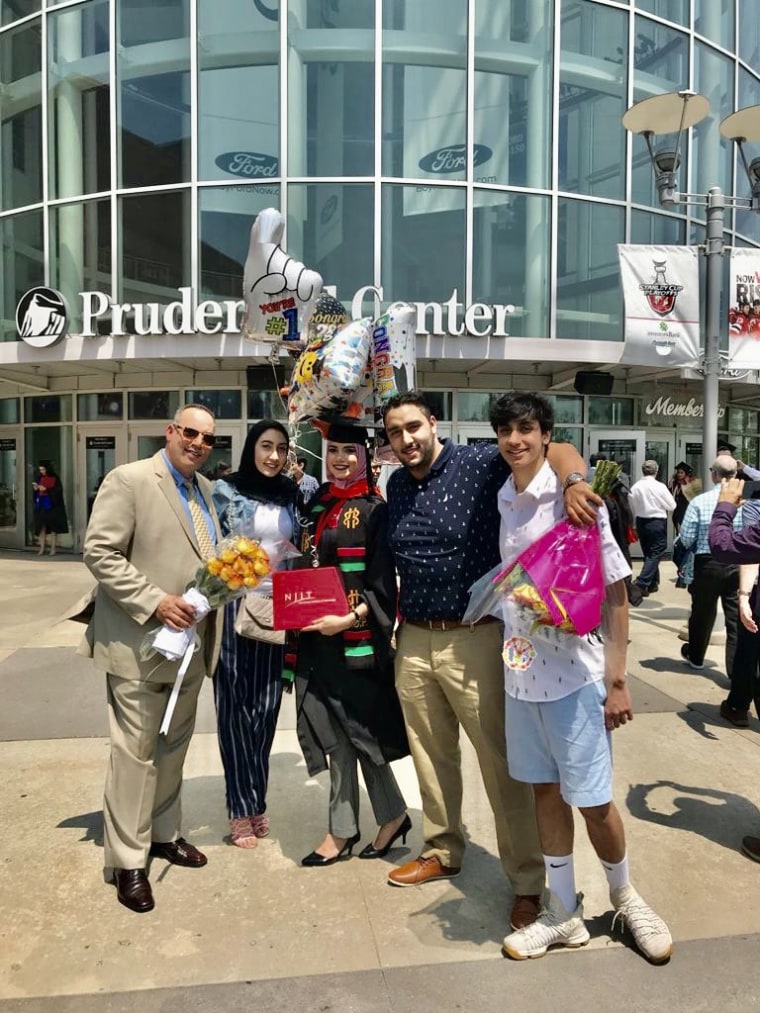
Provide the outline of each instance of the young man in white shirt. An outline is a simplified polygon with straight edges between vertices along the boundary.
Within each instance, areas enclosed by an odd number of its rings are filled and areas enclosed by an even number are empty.
[[[647,906],[630,884],[623,823],[612,798],[612,768],[610,732],[634,717],[626,677],[628,609],[624,580],[631,571],[612,535],[606,508],[600,507],[597,520],[601,541],[601,560],[606,592],[603,626],[583,637],[536,623],[536,614],[510,599],[504,601],[506,722],[510,776],[532,785],[549,890],[548,900],[536,922],[505,937],[502,952],[516,960],[543,956],[550,946],[580,947],[591,938],[583,921],[582,895],[576,893],[573,859],[573,805],[583,815],[589,837],[607,876],[615,917],[628,925],[641,952],[653,963],[664,963],[672,954],[672,939],[665,923]],[[500,452],[513,471],[498,493],[502,561],[510,562],[565,517],[562,485],[544,459],[554,421],[549,401],[531,392],[502,395],[493,403],[489,417],[498,438]]]

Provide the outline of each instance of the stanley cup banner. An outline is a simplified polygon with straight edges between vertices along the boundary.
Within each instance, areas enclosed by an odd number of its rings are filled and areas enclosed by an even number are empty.
[[[625,343],[620,363],[634,365],[697,366],[700,359],[699,291],[698,252],[694,247],[628,245],[618,244],[620,267],[625,306]]]
[[[729,335],[728,344],[730,368],[749,369],[760,370],[760,252],[756,249],[734,248],[731,252],[730,266],[729,307]]]

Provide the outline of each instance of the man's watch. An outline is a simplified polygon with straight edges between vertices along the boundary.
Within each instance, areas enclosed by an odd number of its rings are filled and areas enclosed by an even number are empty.
[[[562,489],[563,493],[566,492],[569,487],[578,483],[586,480],[586,476],[579,472],[571,472],[565,479],[562,485]]]

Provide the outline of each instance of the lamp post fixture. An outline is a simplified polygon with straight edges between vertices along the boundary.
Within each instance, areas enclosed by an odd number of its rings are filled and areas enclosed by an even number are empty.
[[[720,123],[720,134],[737,144],[751,188],[751,199],[725,195],[719,186],[712,186],[706,194],[679,193],[678,186],[681,141],[684,132],[701,121],[709,114],[710,104],[707,97],[685,90],[656,96],[640,101],[628,109],[622,118],[624,129],[644,137],[652,166],[661,206],[688,205],[705,207],[706,211],[706,231],[704,251],[706,260],[705,321],[701,370],[703,377],[703,423],[702,478],[706,490],[710,483],[710,465],[716,456],[721,368],[719,348],[722,324],[720,310],[724,246],[723,233],[726,207],[740,207],[760,211],[760,157],[747,164],[743,143],[760,141],[760,105],[736,111]],[[675,146],[653,149],[653,137],[662,134],[676,134]]]

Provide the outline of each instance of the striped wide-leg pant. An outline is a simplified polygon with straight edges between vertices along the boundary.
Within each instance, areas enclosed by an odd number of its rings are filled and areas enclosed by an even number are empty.
[[[227,805],[230,819],[265,813],[270,757],[282,695],[282,671],[284,647],[237,636],[234,630],[235,615],[238,605],[237,600],[225,606],[222,644],[219,662],[214,680],[218,738],[225,775]]]

